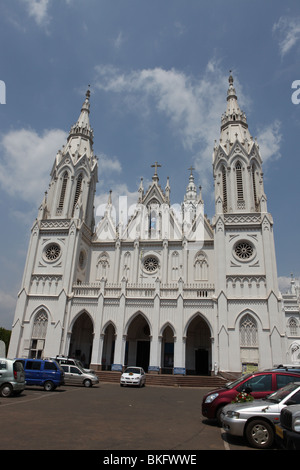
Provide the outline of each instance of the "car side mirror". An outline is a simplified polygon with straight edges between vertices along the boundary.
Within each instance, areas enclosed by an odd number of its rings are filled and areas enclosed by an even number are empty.
[[[250,386],[246,386],[248,387],[245,387],[244,391],[246,392],[244,393],[250,394],[252,392],[252,388]]]

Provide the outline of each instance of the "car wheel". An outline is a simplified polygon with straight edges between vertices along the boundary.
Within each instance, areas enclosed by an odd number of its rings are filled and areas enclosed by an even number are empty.
[[[54,390],[55,387],[54,386],[53,382],[49,381],[46,381],[44,384],[44,390],[46,391],[50,391]]]
[[[92,387],[92,384],[90,380],[85,380],[83,383],[84,387],[88,388]]]
[[[272,445],[274,438],[274,432],[272,426],[267,422],[263,420],[254,420],[249,423],[246,428],[246,437],[250,445],[256,448],[260,448],[261,449],[270,447]]]
[[[5,398],[6,398],[10,396],[11,396],[13,390],[11,385],[9,384],[4,384],[0,389],[0,395]]]

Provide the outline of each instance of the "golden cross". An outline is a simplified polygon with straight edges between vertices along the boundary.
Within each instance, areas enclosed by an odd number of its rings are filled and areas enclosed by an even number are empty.
[[[162,166],[159,164],[158,163],[158,162],[155,162],[155,164],[150,166],[155,168],[155,175],[157,175],[157,168]]]

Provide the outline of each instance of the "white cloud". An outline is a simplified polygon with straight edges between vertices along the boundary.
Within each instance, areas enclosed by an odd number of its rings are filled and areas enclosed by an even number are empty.
[[[280,276],[279,278],[278,276],[278,285],[280,292],[284,294],[289,292],[291,287],[291,277],[284,276]]]
[[[120,49],[120,48],[124,42],[125,40],[124,36],[122,32],[123,31],[120,31],[117,37],[114,41],[114,45],[116,49]]]
[[[300,39],[300,17],[294,17],[296,18],[288,17],[280,17],[279,21],[273,26],[273,33],[279,36],[278,38],[279,42],[279,47],[280,53],[282,57],[290,51]]]
[[[3,190],[9,194],[18,197],[20,200],[35,204],[42,200],[43,194],[49,183],[49,177],[55,156],[58,150],[66,140],[67,134],[63,131],[58,129],[50,130],[46,130],[40,137],[35,131],[31,130],[21,129],[22,130],[11,131],[2,137],[0,144],[1,149],[0,174],[0,184]]]
[[[103,153],[101,153],[99,157],[98,164],[100,176],[102,174],[107,174],[107,172],[114,172],[121,173],[121,169],[122,170],[120,161],[115,157],[109,157]]]
[[[261,130],[257,137],[258,143],[260,148],[260,152],[264,163],[268,162],[270,159],[275,160],[279,159],[281,157],[280,150],[280,144],[282,139],[282,135],[280,132],[281,123],[277,120],[271,124]]]
[[[97,75],[95,87],[103,91],[118,93],[122,96],[127,106],[135,107],[141,118],[148,118],[155,106],[155,111],[165,116],[170,127],[176,138],[179,138],[183,148],[192,153],[193,157],[193,163],[197,171],[201,172],[201,179],[204,189],[211,176],[211,156],[214,140],[218,138],[220,126],[220,118],[226,107],[226,93],[228,86],[228,78],[221,69],[217,61],[211,60],[208,64],[202,76],[198,78],[175,69],[167,70],[159,67],[152,69],[135,70],[127,73],[122,72],[111,65],[97,66],[96,71]],[[236,84],[240,105],[245,102],[240,85],[236,79]]]
[[[29,16],[33,17],[33,18],[38,25],[39,26],[46,25],[50,20],[48,9],[49,8],[50,0],[22,0],[22,2],[26,5]]]
[[[27,12],[29,16],[33,18],[33,19],[39,27],[47,27],[52,19],[49,12],[50,6],[53,0],[20,0],[26,7]],[[67,5],[71,5],[74,0],[63,0]],[[61,3],[61,0],[58,2]]]

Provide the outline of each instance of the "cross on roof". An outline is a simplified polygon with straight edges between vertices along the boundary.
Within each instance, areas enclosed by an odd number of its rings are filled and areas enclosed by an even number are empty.
[[[158,162],[156,162],[152,165],[150,166],[155,168],[155,175],[157,175],[157,168],[162,166],[159,164],[158,163]]]
[[[187,169],[190,170],[192,176],[192,171],[196,169],[191,166],[191,167]]]

